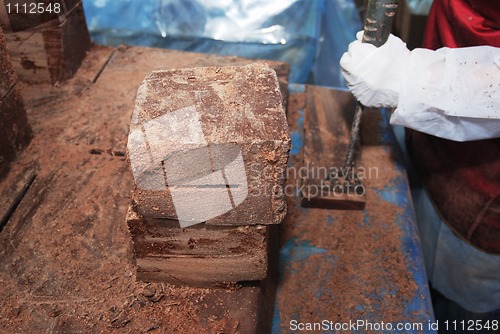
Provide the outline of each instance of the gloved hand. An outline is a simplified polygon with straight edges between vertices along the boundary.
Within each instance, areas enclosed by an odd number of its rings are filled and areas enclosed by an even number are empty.
[[[362,35],[360,31],[357,35],[358,40],[351,43],[348,50],[343,56],[340,61],[344,76],[352,92],[361,103],[370,107],[397,107],[392,116],[390,122],[443,138],[459,141],[477,140],[500,137],[500,48],[486,46],[455,48],[442,48],[436,51],[425,49],[415,49],[410,52],[400,39],[391,35],[386,43],[378,48],[360,41]]]
[[[340,61],[340,65],[342,69],[342,73],[351,91],[355,96],[363,105],[371,107],[396,107],[398,103],[400,90],[400,86],[405,76],[405,73],[410,56],[410,52],[403,41],[391,34],[385,44],[378,48],[368,43],[362,43],[363,30],[356,34],[357,40],[349,45],[348,52],[344,53]]]

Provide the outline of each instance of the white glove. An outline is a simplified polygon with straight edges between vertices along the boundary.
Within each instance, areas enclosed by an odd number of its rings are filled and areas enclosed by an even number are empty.
[[[357,40],[350,44],[348,50],[340,60],[340,65],[342,69],[342,73],[351,91],[355,96],[363,105],[371,107],[396,107],[398,103],[401,82],[403,81],[407,65],[409,61],[410,53],[403,41],[391,34],[385,44],[378,48],[368,43],[362,43],[363,30],[357,33]]]
[[[424,49],[407,50],[405,44],[398,38],[391,35],[387,43],[379,48],[356,41],[351,43],[348,52],[344,54],[340,62],[344,76],[351,90],[358,100],[366,106],[381,107],[397,107],[391,118],[391,124],[397,124],[440,137],[458,141],[476,140],[500,137],[500,48],[486,46],[450,49],[442,48],[436,51]],[[357,34],[358,39],[363,35]]]

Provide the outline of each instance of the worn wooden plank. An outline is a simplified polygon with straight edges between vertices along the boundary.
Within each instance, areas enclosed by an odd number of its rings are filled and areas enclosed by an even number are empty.
[[[354,97],[350,93],[326,88],[315,87],[315,89],[306,89],[306,106],[304,126],[304,144],[302,174],[303,175],[301,191],[301,204],[306,207],[316,207],[338,209],[361,209],[365,206],[364,187],[356,185],[346,188],[342,183],[334,184],[327,179],[330,173],[340,177],[347,175],[352,177],[357,176],[358,169],[363,169],[359,159],[359,153],[356,159],[354,169],[348,169],[344,167],[346,153],[348,148],[355,103]]]
[[[70,1],[66,4],[74,6],[66,9],[66,5],[62,5],[60,13],[47,16],[46,13],[36,14],[28,13],[10,14],[5,12],[0,17],[0,22],[5,31],[7,45],[12,58],[12,62],[19,79],[30,83],[47,82],[54,84],[62,82],[72,77],[77,70],[90,46],[90,39],[81,2]],[[0,4],[4,12],[7,8]]]

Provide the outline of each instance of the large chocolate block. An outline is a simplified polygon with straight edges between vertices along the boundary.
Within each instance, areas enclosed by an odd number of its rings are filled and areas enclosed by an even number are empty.
[[[221,284],[240,281],[261,280],[265,278],[267,273],[268,226],[209,226],[201,224],[187,228],[179,228],[177,222],[164,219],[142,219],[130,205],[127,220],[134,246],[135,259],[137,264],[137,279],[144,281],[160,281],[176,284],[198,286],[215,286]]]
[[[286,205],[283,190],[288,153],[291,144],[276,73],[265,64],[252,64],[245,66],[212,67],[155,71],[144,80],[138,90],[135,108],[133,112],[128,143],[128,155],[134,177],[133,199],[138,213],[146,218],[178,219],[182,227],[204,222],[210,225],[248,225],[280,223],[286,213]]]
[[[5,6],[12,1],[0,0],[0,23],[4,31],[7,44],[12,60],[13,65],[19,79],[31,83],[37,83],[48,82],[53,84],[64,81],[72,77],[79,67],[91,44],[81,1],[68,0],[60,3],[60,12],[55,12],[38,14],[28,13],[13,13],[12,4],[9,8]],[[51,1],[52,6],[59,2]],[[7,12],[10,7],[11,13]]]

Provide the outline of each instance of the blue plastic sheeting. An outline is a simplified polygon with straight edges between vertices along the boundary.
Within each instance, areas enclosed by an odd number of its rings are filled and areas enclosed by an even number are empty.
[[[290,82],[297,83],[307,82],[326,86],[345,87],[338,63],[342,54],[361,28],[361,24],[357,10],[352,0],[177,0],[83,0],[88,25],[93,41],[99,44],[116,46],[122,44],[156,47],[216,54],[285,61],[291,65]]]

